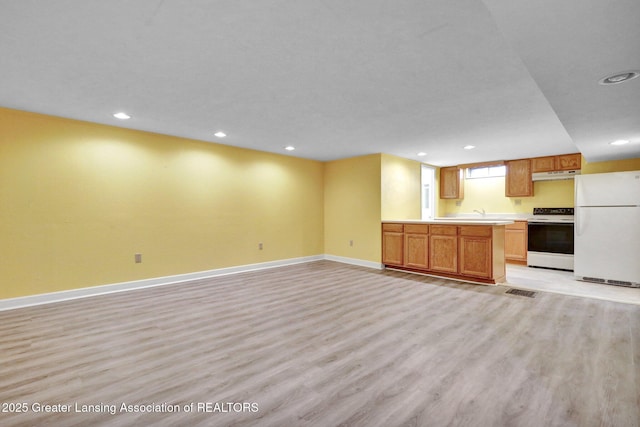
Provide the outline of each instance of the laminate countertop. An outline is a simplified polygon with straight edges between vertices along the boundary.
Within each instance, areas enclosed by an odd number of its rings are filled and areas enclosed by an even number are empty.
[[[385,220],[381,223],[397,223],[420,224],[447,225],[478,225],[495,226],[506,225],[514,223],[514,220],[512,220],[497,218],[493,219],[489,218],[480,218],[476,219],[464,218],[436,218],[432,220]]]

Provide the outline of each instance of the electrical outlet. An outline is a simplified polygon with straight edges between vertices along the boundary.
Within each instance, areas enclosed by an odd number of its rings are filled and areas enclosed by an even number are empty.
[[[258,249],[261,250],[263,250],[263,243],[259,243],[258,245]]]
[[[457,201],[456,200],[455,205],[459,207],[460,205],[461,207],[461,201]]]
[[[142,261],[142,254],[138,253],[137,252],[134,256],[135,263],[141,263]]]
[[[515,204],[516,206],[520,206],[522,202],[522,200],[520,199],[515,199]]]
[[[349,243],[350,246],[353,247],[353,240],[350,240]]]

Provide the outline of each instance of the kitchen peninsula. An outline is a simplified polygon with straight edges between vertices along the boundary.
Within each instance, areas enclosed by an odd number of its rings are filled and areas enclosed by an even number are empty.
[[[422,221],[414,220],[382,221],[382,262],[384,267],[485,284],[503,283],[506,279],[505,266],[505,226],[514,222],[507,220],[480,220],[447,218]]]

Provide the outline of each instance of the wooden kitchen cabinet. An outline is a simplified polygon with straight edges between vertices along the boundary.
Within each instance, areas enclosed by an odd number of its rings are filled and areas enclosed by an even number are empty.
[[[581,156],[578,152],[574,154],[570,154],[553,156],[540,157],[531,159],[532,173],[571,170],[577,170],[581,169]]]
[[[405,260],[404,265],[407,267],[421,269],[429,269],[429,225],[423,224],[405,224],[404,247]]]
[[[473,225],[475,226],[459,226],[459,275],[481,279],[488,279],[493,281],[493,283],[504,282],[506,278],[505,253],[505,226],[486,227]]]
[[[518,220],[511,224],[506,225],[505,230],[505,258],[507,262],[526,265],[527,261],[527,254],[528,234],[527,221],[522,221]]]
[[[464,192],[463,169],[456,167],[444,167],[440,169],[440,199],[462,199],[464,196]]]
[[[382,257],[384,265],[396,269],[476,282],[494,284],[506,281],[504,244],[505,232],[505,225],[470,225],[466,222],[456,225],[436,220],[420,222],[411,221],[405,222],[386,222],[382,224]]]
[[[493,231],[491,227],[473,226],[461,226],[459,229],[459,273],[464,275],[489,278],[492,274],[492,237]]]
[[[577,170],[581,169],[581,155],[578,153],[574,154],[570,154],[557,156],[556,167],[557,165],[557,170]]]
[[[459,236],[459,254],[460,266],[459,270],[460,274],[479,277],[490,277],[492,272],[491,265],[491,248],[492,242],[490,237]]]
[[[556,167],[556,156],[549,156],[545,157],[540,157],[531,159],[531,165],[533,173],[542,172],[548,172],[557,170]]]
[[[432,225],[429,240],[430,245],[429,256],[430,270],[438,272],[451,273],[458,273],[458,250],[457,227],[452,225]]]
[[[384,223],[382,226],[382,263],[396,266],[402,266],[404,259],[404,225],[397,223]]]
[[[506,197],[526,197],[533,196],[533,187],[531,163],[531,159],[523,159],[519,160],[505,161],[506,168],[505,191]]]

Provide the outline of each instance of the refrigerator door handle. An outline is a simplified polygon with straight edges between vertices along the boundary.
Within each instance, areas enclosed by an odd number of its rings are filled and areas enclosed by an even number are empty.
[[[579,208],[576,213],[575,217],[575,221],[574,232],[576,237],[584,235],[585,229],[589,225],[584,226],[588,222],[585,217],[588,211],[583,208]]]

